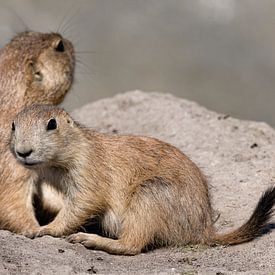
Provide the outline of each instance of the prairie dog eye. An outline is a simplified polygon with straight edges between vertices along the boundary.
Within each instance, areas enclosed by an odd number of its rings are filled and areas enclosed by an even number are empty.
[[[65,47],[64,44],[62,40],[58,40],[60,41],[56,44],[55,49],[57,52],[64,52],[65,51]]]
[[[12,131],[15,131],[15,124],[16,123],[12,122]]]
[[[48,122],[47,125],[46,131],[47,129],[47,131],[54,130],[57,128],[57,123],[55,118],[51,118]]]

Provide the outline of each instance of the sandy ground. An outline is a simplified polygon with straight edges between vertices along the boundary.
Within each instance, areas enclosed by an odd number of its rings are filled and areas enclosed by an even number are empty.
[[[220,216],[217,222],[218,229],[222,231],[230,230],[243,223],[249,216],[263,191],[275,182],[275,156],[274,152],[275,142],[275,130],[264,123],[237,120],[226,115],[209,111],[195,103],[167,95],[134,91],[89,104],[73,112],[74,117],[87,125],[101,131],[109,132],[141,134],[157,137],[176,145],[197,163],[208,177],[214,207]],[[212,248],[192,246],[177,248],[168,248],[158,249],[132,257],[110,255],[104,252],[89,250],[78,244],[69,244],[64,240],[47,236],[33,240],[5,231],[0,231],[0,274],[127,274],[259,274],[275,274],[275,229],[249,243],[231,247],[220,247]],[[274,228],[275,217],[269,227]]]

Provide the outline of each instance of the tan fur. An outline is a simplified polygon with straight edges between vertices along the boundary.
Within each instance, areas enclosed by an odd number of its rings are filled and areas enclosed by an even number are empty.
[[[238,243],[255,238],[256,234],[251,235],[252,230],[258,226],[257,219],[247,225],[227,235],[216,235],[213,223],[213,215],[206,181],[199,169],[192,161],[176,148],[171,145],[153,138],[137,136],[122,136],[102,134],[85,128],[76,124],[66,112],[60,109],[48,106],[33,106],[20,113],[15,120],[11,140],[11,149],[17,160],[31,171],[32,175],[30,182],[37,186],[41,186],[41,178],[65,195],[65,203],[53,222],[27,235],[32,236],[41,236],[47,234],[55,236],[67,235],[73,232],[78,228],[91,216],[99,217],[106,234],[118,239],[105,238],[94,234],[78,233],[69,237],[69,241],[82,243],[87,247],[91,247],[104,250],[110,253],[135,255],[149,245],[176,245],[193,244]],[[267,205],[266,214],[272,208],[274,201],[274,189],[272,194],[267,194],[260,207]],[[54,118],[57,129],[47,129]]]
[[[8,44],[0,51],[0,137],[1,141],[0,146],[0,228],[10,230],[18,233],[22,233],[39,228],[38,224],[33,214],[32,207],[32,198],[29,191],[30,187],[27,183],[30,176],[30,171],[19,165],[14,159],[9,150],[8,144],[10,128],[15,115],[26,106],[36,103],[55,104],[62,102],[73,81],[74,63],[74,52],[72,44],[57,33],[49,33],[25,32],[19,34]],[[51,208],[57,210],[58,206],[56,205]]]

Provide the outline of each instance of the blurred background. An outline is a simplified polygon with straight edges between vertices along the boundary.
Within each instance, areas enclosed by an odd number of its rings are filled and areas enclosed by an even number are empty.
[[[168,93],[196,101],[210,109],[240,118],[263,121],[275,126],[275,9],[275,1],[269,0],[123,0],[80,0],[76,1],[62,0],[0,0],[0,41],[1,47],[18,32],[28,29],[44,32],[59,30],[63,35],[74,43],[77,53],[77,64],[75,84],[64,105],[69,111],[88,102],[130,90],[138,89]]]

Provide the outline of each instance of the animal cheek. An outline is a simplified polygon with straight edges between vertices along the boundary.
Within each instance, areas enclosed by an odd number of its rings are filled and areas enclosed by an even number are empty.
[[[42,147],[41,148],[39,154],[40,152],[41,157],[45,158],[45,159],[49,160],[53,158],[54,158],[54,156],[56,151],[57,150],[53,148],[52,145],[49,144],[49,146],[45,145]]]
[[[15,148],[14,143],[12,140],[10,143],[10,147],[9,147],[11,152],[14,154],[15,152]]]

